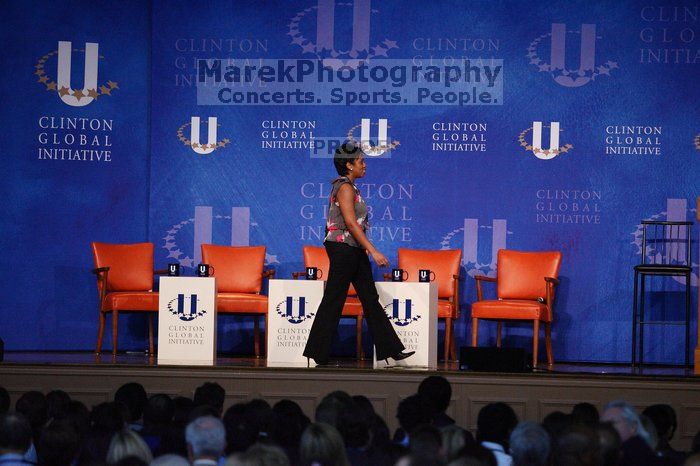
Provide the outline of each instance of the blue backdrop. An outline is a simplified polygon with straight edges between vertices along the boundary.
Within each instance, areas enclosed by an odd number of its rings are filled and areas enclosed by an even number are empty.
[[[199,243],[267,245],[267,262],[283,279],[301,267],[301,245],[321,243],[329,181],[335,176],[327,149],[345,138],[368,139],[378,153],[368,157],[368,174],[358,185],[373,209],[371,239],[395,264],[397,247],[463,249],[462,318],[456,327],[460,342],[467,342],[469,305],[475,298],[473,274],[497,272],[494,251],[500,247],[525,250],[559,249],[564,254],[553,334],[556,360],[629,361],[631,336],[632,266],[640,262],[640,219],[693,220],[696,216],[695,199],[700,191],[700,134],[697,79],[700,60],[700,12],[696,2],[565,2],[438,2],[309,0],[297,2],[212,1],[208,2],[154,1],[148,10],[141,3],[67,5],[10,3],[9,23],[1,33],[12,61],[3,68],[13,84],[2,89],[2,117],[10,136],[6,161],[12,173],[2,184],[4,198],[2,285],[9,314],[2,332],[9,349],[83,349],[92,347],[97,324],[95,284],[90,274],[89,241],[153,241],[158,267],[176,260],[189,269],[199,261]],[[88,105],[72,108],[50,84],[57,79],[57,54],[46,57],[46,75],[33,74],[41,57],[58,49],[59,40],[73,43],[71,78],[81,84],[88,42],[99,44],[98,98]],[[49,160],[40,149],[68,147],[60,138],[70,131],[111,139],[111,161]],[[647,360],[682,362],[683,331],[675,328],[648,332]],[[653,313],[669,320],[682,316],[681,284],[671,279],[657,283],[652,294]],[[250,352],[251,331],[246,321],[230,318],[220,322],[219,350]],[[281,64],[294,67],[325,65],[336,72],[333,83],[312,73],[302,79],[275,69],[259,74],[261,68]],[[100,120],[86,131],[53,129],[45,117],[76,117]],[[132,317],[121,332],[122,347],[143,348],[143,323]],[[530,347],[531,329],[516,325],[507,329],[505,344]],[[337,351],[353,352],[350,325]],[[454,80],[430,82],[429,66]],[[358,77],[361,69],[377,68],[366,83]],[[44,142],[43,132],[59,133],[59,143]],[[234,71],[247,68],[253,78],[236,80]],[[376,149],[384,127],[389,150]],[[696,307],[698,269],[694,263],[693,292]],[[697,227],[694,236],[694,262],[698,262]],[[212,83],[219,65],[222,80]],[[494,336],[483,328],[482,341]]]

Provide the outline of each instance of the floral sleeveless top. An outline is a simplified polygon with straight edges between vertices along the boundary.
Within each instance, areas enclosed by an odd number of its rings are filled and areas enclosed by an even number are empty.
[[[348,183],[351,185],[355,192],[354,209],[357,222],[364,231],[369,227],[367,217],[367,206],[361,196],[358,189],[347,177],[342,176],[332,182],[332,191],[329,199],[328,220],[326,226],[326,235],[324,241],[335,242],[341,242],[354,247],[361,247],[347,228],[341,212],[337,198],[337,194],[342,185]]]

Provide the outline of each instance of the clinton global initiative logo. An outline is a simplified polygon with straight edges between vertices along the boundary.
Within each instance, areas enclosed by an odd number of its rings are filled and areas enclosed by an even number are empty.
[[[194,152],[201,155],[207,155],[219,148],[223,148],[231,142],[227,137],[217,142],[217,127],[220,126],[217,122],[217,117],[209,117],[207,127],[207,143],[202,144],[200,137],[201,124],[200,117],[192,116],[191,121],[180,126],[177,131],[177,138],[186,146],[191,147]],[[184,135],[185,130],[189,125],[190,129],[190,139]]]
[[[532,152],[538,159],[545,160],[550,160],[556,157],[560,154],[569,152],[569,150],[573,149],[573,145],[568,143],[560,146],[560,122],[551,122],[549,126],[545,125],[538,121],[534,121],[532,126],[522,131],[518,137],[518,141],[521,147],[526,151]],[[550,129],[550,140],[548,149],[543,149],[542,138],[543,127]],[[532,131],[532,138],[530,142],[527,141],[527,134]]]
[[[115,89],[119,89],[117,82],[109,80],[98,86],[98,60],[105,58],[99,55],[99,44],[87,42],[84,49],[72,48],[71,41],[58,41],[58,50],[52,51],[42,56],[34,66],[35,70],[33,74],[38,77],[37,82],[45,86],[46,91],[56,92],[65,104],[76,107],[85,106],[103,96],[110,96]],[[73,52],[84,55],[84,89],[72,89],[71,84],[71,64]],[[56,81],[46,70],[47,64],[55,56],[57,56]]]
[[[459,247],[461,238],[462,254],[462,264],[470,276],[485,275],[495,278],[497,269],[497,257],[498,249],[507,249],[507,236],[514,233],[508,230],[506,219],[493,219],[490,225],[486,224],[480,225],[478,218],[465,218],[463,226],[455,229],[444,236],[440,244],[440,250],[454,249]],[[490,260],[484,257],[490,252]],[[486,237],[490,233],[491,238]]]
[[[214,230],[226,229],[230,236],[230,246],[250,246],[250,233],[253,228],[259,227],[258,223],[252,220],[249,207],[232,207],[229,215],[214,215],[212,206],[196,206],[194,218],[189,218],[173,225],[166,231],[162,248],[168,252],[166,259],[174,259],[183,267],[191,267],[202,262],[201,249],[201,244],[223,244],[222,242],[214,243]],[[266,253],[265,260],[265,265],[279,263],[276,255]],[[184,244],[191,244],[193,254],[189,255],[182,250],[180,245],[187,250]],[[228,225],[221,225],[227,221]]]
[[[350,128],[347,134],[347,139],[357,144],[356,131],[360,127],[360,137],[359,144],[364,154],[370,157],[378,157],[394,149],[400,145],[400,140],[390,141],[388,134],[388,128],[391,128],[387,119],[379,119],[377,123],[371,123],[369,118],[362,118],[361,123]],[[376,127],[378,132],[376,143],[371,142],[371,127]]]
[[[686,265],[686,260],[687,254],[686,249],[687,239],[683,233],[683,229],[679,230],[668,231],[669,238],[678,238],[672,246],[662,251],[657,250],[654,243],[647,242],[647,263],[659,263],[661,258],[660,255],[665,254],[664,262],[672,264]],[[688,203],[687,199],[678,199],[668,198],[665,210],[656,213],[645,218],[658,221],[680,222],[691,221],[697,215],[697,209],[693,208],[688,208]],[[632,234],[634,240],[630,243],[635,246],[636,254],[642,255],[643,233],[643,228],[642,224],[638,224]],[[698,287],[698,263],[692,261],[691,282],[691,287]],[[672,278],[679,283],[684,284],[686,277],[674,276]]]
[[[422,317],[415,313],[413,307],[411,299],[393,299],[392,302],[383,307],[388,319],[397,326],[406,326],[413,322],[417,321]]]
[[[600,65],[596,65],[596,41],[603,38],[596,35],[596,24],[582,24],[579,30],[567,30],[566,25],[562,23],[552,23],[550,32],[542,35],[533,40],[528,47],[526,56],[529,60],[529,64],[537,66],[539,72],[549,73],[556,82],[565,87],[579,87],[597,79],[600,75],[609,76],[612,70],[619,67],[617,63],[609,60]],[[574,40],[578,37],[580,41],[580,60],[577,68],[567,68],[566,63],[567,39]],[[550,59],[549,64],[540,57],[539,53],[547,38],[550,38]]]
[[[307,313],[306,310],[308,303],[305,297],[297,297],[287,296],[285,300],[277,304],[276,309],[277,314],[292,324],[299,324],[314,317],[315,313]]]
[[[356,68],[366,61],[379,57],[388,57],[389,50],[398,48],[397,43],[387,38],[373,45],[370,44],[370,25],[372,16],[379,14],[379,10],[371,8],[371,0],[355,0],[351,2],[337,2],[333,0],[318,0],[317,5],[305,9],[297,13],[289,22],[287,35],[291,37],[291,43],[300,47],[303,53],[314,54],[325,66],[336,70],[343,67]],[[352,15],[352,41],[349,50],[336,49],[335,44],[334,24],[342,24],[346,17],[348,23]],[[315,43],[305,35],[315,33],[316,37]],[[340,14],[340,22],[336,17],[336,8]]]
[[[188,296],[181,293],[176,296],[177,297],[169,301],[167,305],[168,311],[173,315],[177,316],[180,320],[188,322],[193,320],[206,314],[206,310],[198,309],[198,304],[199,300],[196,294]]]

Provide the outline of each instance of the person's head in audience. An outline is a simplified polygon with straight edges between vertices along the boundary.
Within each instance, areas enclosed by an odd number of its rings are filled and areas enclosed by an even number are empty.
[[[175,454],[170,453],[162,455],[154,459],[150,464],[150,466],[190,466],[189,461],[185,457]]]
[[[37,447],[37,451],[39,462],[42,466],[70,466],[77,457],[80,447],[80,437],[72,422],[67,419],[61,420],[53,420],[42,430]]]
[[[325,396],[318,405],[315,412],[315,422],[322,422],[338,428],[341,414],[346,407],[352,405],[352,399],[350,395],[343,391],[334,391]]]
[[[658,436],[656,428],[651,420],[647,417],[643,415],[640,415],[639,418],[642,426],[647,433],[649,438],[649,442],[648,442],[652,449],[656,451],[658,446]]]
[[[350,399],[341,411],[337,428],[343,438],[346,448],[351,449],[366,449],[369,445],[371,434],[370,430],[373,420],[372,413],[366,410],[360,409],[354,399]]]
[[[548,433],[552,439],[556,438],[573,424],[573,417],[560,411],[553,411],[545,416],[542,422],[542,426]]]
[[[523,421],[517,425],[510,435],[509,444],[514,466],[545,466],[548,464],[551,447],[549,434],[539,424],[529,421]]]
[[[246,404],[246,417],[249,423],[257,433],[258,436],[264,439],[268,437],[270,427],[273,417],[273,413],[272,408],[267,401],[260,399],[253,399]]]
[[[187,425],[185,434],[190,462],[200,459],[208,459],[217,461],[224,452],[226,445],[226,434],[223,424],[218,418],[211,416],[204,416],[196,419]]]
[[[352,399],[354,403],[354,409],[358,410],[361,418],[369,420],[369,429],[370,443],[369,448],[379,448],[385,446],[391,441],[389,431],[387,426],[383,419],[376,412],[370,400],[366,397],[362,395],[353,395]]]
[[[424,424],[415,428],[410,434],[409,453],[421,458],[432,458],[438,460],[444,460],[444,456],[442,450],[442,440],[440,432],[435,426]]]
[[[687,457],[687,458],[683,464],[683,466],[700,466],[700,453],[694,453]]]
[[[396,416],[403,431],[410,437],[412,431],[421,425],[430,424],[432,419],[432,414],[430,409],[419,395],[416,394],[403,399],[399,402]]]
[[[248,421],[246,415],[247,403],[236,403],[227,409],[223,417],[223,423],[225,427],[227,445],[226,450],[226,454],[244,451],[255,443],[258,437],[258,432]]]
[[[459,457],[468,445],[472,449],[474,446],[474,439],[463,430],[462,428],[455,425],[448,425],[440,430],[442,442],[442,448],[443,454],[447,462],[449,462]]]
[[[597,408],[592,404],[587,402],[583,402],[575,405],[572,410],[571,417],[573,423],[586,425],[593,428],[599,421],[599,413]]]
[[[7,413],[9,410],[11,402],[9,393],[5,388],[0,386],[0,415]]]
[[[290,400],[284,399],[276,403],[272,408],[273,416],[270,431],[270,435],[273,441],[284,449],[292,463],[296,463],[298,458],[298,450],[302,434],[310,422],[308,418],[303,412],[298,404]]]
[[[223,407],[225,399],[225,391],[223,387],[217,383],[213,382],[206,382],[195,390],[193,401],[195,406],[208,405],[218,409],[218,417],[220,417],[223,412]]]
[[[220,413],[218,409],[214,407],[207,404],[195,406],[189,411],[188,423],[196,419],[201,417],[210,416],[220,418]]]
[[[9,454],[22,455],[29,449],[32,441],[32,429],[30,424],[26,417],[20,413],[5,413],[0,416],[0,456]]]
[[[493,452],[489,449],[479,444],[475,443],[473,444],[468,444],[462,452],[459,458],[450,462],[450,466],[454,465],[463,466],[498,466],[498,462]]]
[[[149,466],[149,463],[145,462],[140,458],[136,456],[128,456],[124,458],[113,464],[113,466]]]
[[[30,424],[32,429],[34,439],[37,440],[39,436],[41,429],[45,424],[47,420],[47,403],[46,398],[41,392],[35,391],[28,391],[21,396],[17,401],[14,409],[19,413],[23,414]]]
[[[160,427],[169,425],[174,416],[175,410],[175,406],[172,399],[166,394],[155,394],[149,398],[143,413],[143,418],[144,426],[149,427]]]
[[[90,430],[90,413],[86,406],[81,402],[73,399],[68,405],[66,411],[66,420],[72,423],[77,432],[81,438]]]
[[[120,403],[110,402],[106,402],[95,406],[90,414],[90,418],[91,432],[99,434],[107,434],[111,435],[119,431],[125,426],[124,411]]]
[[[506,403],[497,402],[485,405],[479,412],[477,418],[477,442],[489,442],[501,445],[507,452],[509,438],[512,431],[518,424],[518,419],[516,414],[512,408]]]
[[[618,432],[623,443],[635,436],[639,436],[652,447],[651,439],[648,433],[644,428],[639,416],[633,407],[624,401],[614,401],[607,404],[600,421],[606,422],[610,422]]]
[[[597,435],[600,454],[601,466],[616,466],[620,460],[621,452],[621,440],[619,434],[612,424],[605,422],[599,424],[594,428]]]
[[[180,396],[173,399],[174,410],[173,423],[176,426],[184,428],[190,421],[189,415],[194,405],[192,399],[185,397]]]
[[[47,419],[61,419],[66,418],[68,406],[71,401],[70,397],[64,390],[53,390],[46,395],[47,407]]]
[[[235,454],[229,457],[224,465],[228,466],[290,466],[289,461],[282,449],[276,446],[259,443],[257,443],[244,452]]]
[[[301,437],[299,466],[310,466],[314,464],[318,464],[324,466],[348,466],[349,464],[347,457],[343,440],[336,428],[328,424],[322,423],[315,423],[308,426]]]
[[[657,404],[647,407],[642,413],[642,415],[647,417],[654,425],[658,437],[660,450],[670,448],[669,442],[671,441],[677,428],[677,417],[674,409],[669,404]]]
[[[595,431],[589,427],[581,424],[576,424],[571,426],[561,433],[557,439],[553,454],[553,464],[559,466],[596,466],[600,464],[600,452],[598,444],[598,437]]]
[[[124,428],[113,435],[108,449],[106,459],[107,463],[114,465],[130,457],[135,457],[149,465],[153,459],[152,454],[148,446],[138,433],[128,428]]]
[[[144,409],[147,405],[148,399],[145,389],[140,383],[131,382],[123,385],[115,392],[114,399],[115,402],[121,403],[128,408],[128,414],[125,421],[131,424],[137,423],[141,420]]]
[[[451,401],[452,391],[450,383],[445,377],[433,375],[425,378],[420,384],[418,388],[418,394],[430,408],[433,418],[433,422],[437,422],[439,428],[445,425],[454,423],[451,419],[447,418],[443,419],[442,418]]]
[[[693,453],[700,453],[700,430],[699,430],[694,437],[691,443],[691,450],[689,450]]]

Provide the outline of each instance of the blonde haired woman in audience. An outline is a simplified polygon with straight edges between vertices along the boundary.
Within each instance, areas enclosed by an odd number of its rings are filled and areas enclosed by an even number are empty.
[[[106,460],[108,464],[115,464],[127,457],[134,457],[138,458],[149,465],[153,460],[152,454],[148,446],[142,438],[136,433],[129,429],[123,429],[113,435],[108,450]]]

